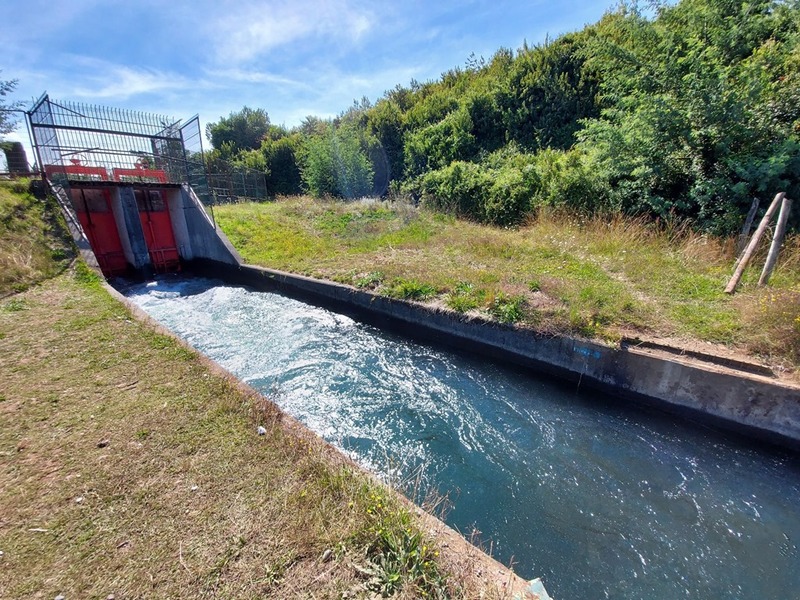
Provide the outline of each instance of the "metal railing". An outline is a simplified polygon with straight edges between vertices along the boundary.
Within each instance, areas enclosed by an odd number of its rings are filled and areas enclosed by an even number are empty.
[[[232,167],[225,173],[208,174],[205,165],[199,117],[195,116],[186,121],[165,116],[130,110],[53,100],[45,93],[27,114],[40,170],[54,183],[68,185],[72,182],[105,182],[189,185],[204,204],[213,204],[217,199],[238,198],[263,199],[267,197],[266,174]]]

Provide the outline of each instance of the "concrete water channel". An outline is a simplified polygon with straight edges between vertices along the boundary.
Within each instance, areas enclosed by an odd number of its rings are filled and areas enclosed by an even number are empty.
[[[550,594],[559,600],[590,598],[792,598],[800,588],[800,468],[796,453],[785,452],[593,391],[577,390],[574,384],[559,383],[473,355],[421,344],[331,311],[281,295],[201,278],[170,277],[123,288],[123,293],[155,319],[246,382],[265,393],[282,408],[368,468],[392,481],[414,480],[449,497],[452,507],[444,520],[464,533],[477,528],[497,559],[512,563],[523,578],[541,577]]]

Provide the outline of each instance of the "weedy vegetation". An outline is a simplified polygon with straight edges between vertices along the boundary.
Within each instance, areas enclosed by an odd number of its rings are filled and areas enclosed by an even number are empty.
[[[29,192],[29,181],[25,179],[0,181],[0,298],[25,289],[35,283],[63,271],[75,255],[70,242],[59,222],[53,200],[39,200]]]

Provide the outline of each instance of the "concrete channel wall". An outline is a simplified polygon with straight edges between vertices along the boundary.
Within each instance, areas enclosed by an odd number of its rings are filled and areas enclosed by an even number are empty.
[[[680,356],[628,343],[616,348],[565,336],[548,336],[480,319],[470,319],[453,312],[440,310],[416,303],[383,297],[348,286],[248,265],[235,266],[209,261],[195,261],[192,266],[198,273],[263,290],[274,290],[356,316],[360,319],[419,338],[443,343],[458,349],[476,352],[573,382],[577,387],[597,389],[623,398],[645,403],[794,450],[800,450],[800,387],[740,368],[732,360],[714,364],[690,355]]]

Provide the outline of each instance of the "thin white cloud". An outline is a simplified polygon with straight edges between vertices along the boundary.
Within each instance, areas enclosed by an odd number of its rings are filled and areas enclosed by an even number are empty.
[[[87,57],[73,57],[72,62],[77,68],[70,80],[76,82],[68,92],[68,96],[103,99],[125,100],[138,95],[169,92],[210,86],[207,82],[194,80],[176,73],[147,68],[136,68]]]
[[[313,89],[313,86],[306,82],[281,75],[265,71],[251,70],[235,68],[233,69],[211,69],[205,71],[206,76],[218,81],[227,81],[245,83],[263,83],[274,84],[308,90]]]
[[[218,62],[230,64],[241,64],[266,54],[272,50],[308,38],[324,38],[331,41],[352,43],[360,40],[373,26],[375,18],[371,10],[356,5],[346,0],[330,0],[326,1],[300,0],[295,2],[287,1],[264,4],[259,2],[234,6],[226,5],[230,9],[227,15],[215,20],[209,27],[208,33],[216,50]]]

